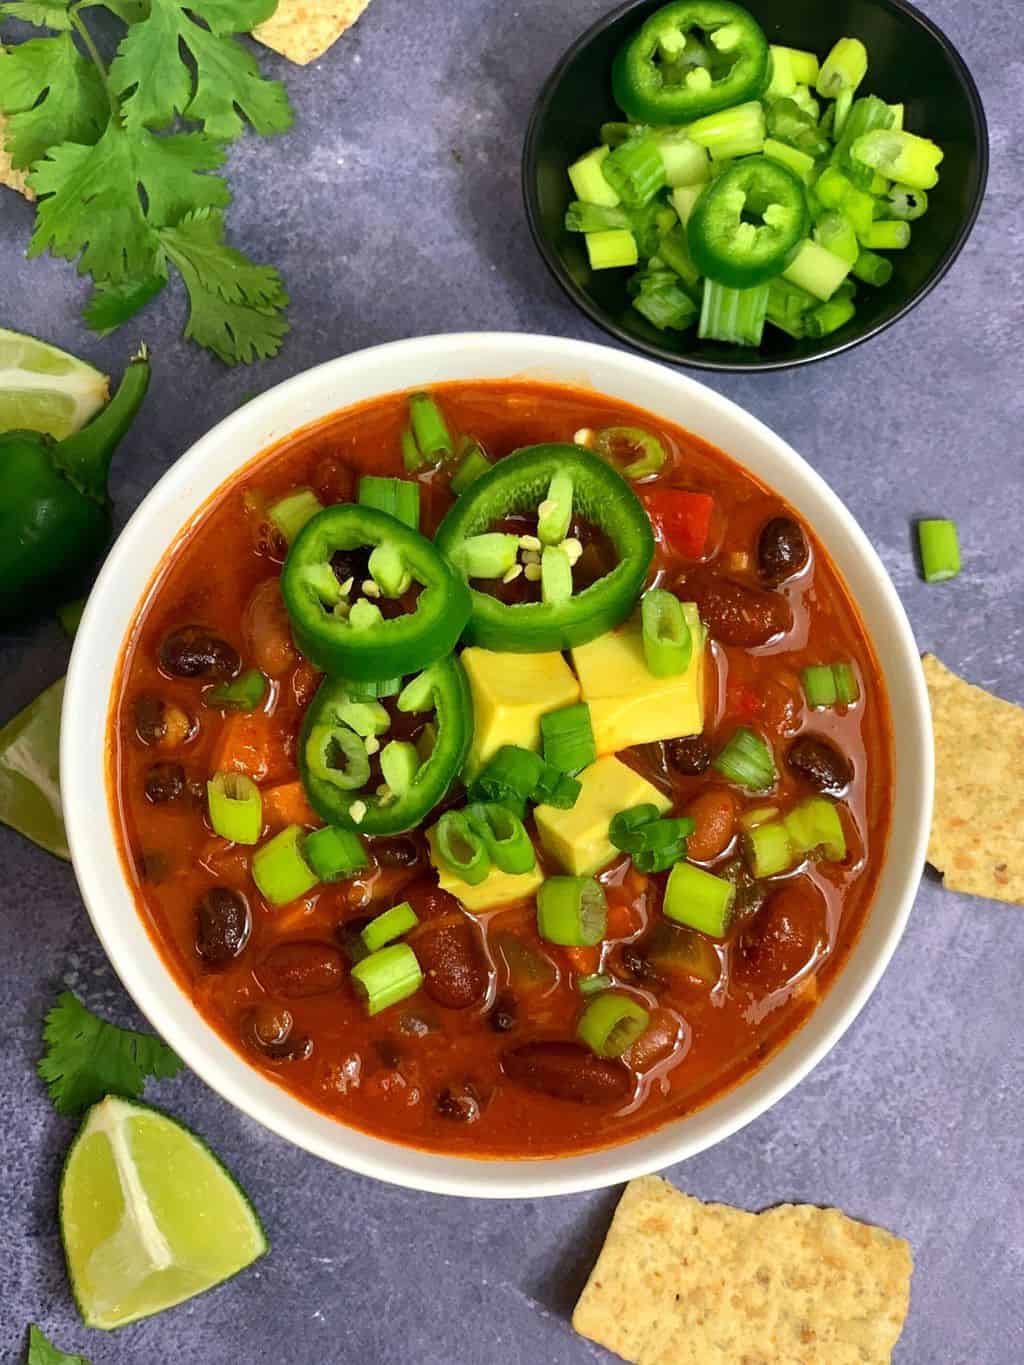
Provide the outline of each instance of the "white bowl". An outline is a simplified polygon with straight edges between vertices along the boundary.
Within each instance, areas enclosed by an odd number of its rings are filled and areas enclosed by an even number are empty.
[[[756,1118],[801,1080],[848,1028],[880,978],[904,930],[923,865],[932,804],[933,766],[929,711],[914,637],[894,588],[864,533],[818,475],[778,436],[724,397],[673,370],[612,348],[544,336],[485,333],[418,338],[385,345],[327,362],[256,398],[225,419],[178,460],[139,507],[112,549],[92,592],[76,639],[66,686],[61,752],[61,779],[68,836],[77,879],[96,930],[121,980],[154,1027],[196,1073],[234,1105],[281,1136],[343,1167],[412,1188],[451,1194],[508,1198],[567,1193],[602,1187],[665,1167],[706,1149]],[[620,398],[679,424],[721,448],[782,495],[806,518],[829,549],[859,608],[881,661],[892,709],[896,750],[892,832],[870,916],[845,966],[809,1020],[760,1070],[705,1108],[646,1136],[613,1148],[563,1159],[481,1161],[422,1152],[363,1134],[307,1107],[251,1067],[206,1024],[168,970],[144,927],[120,860],[107,784],[107,720],[116,665],[144,595],[168,549],[222,484],[279,438],[351,404],[392,392],[452,380],[506,379],[511,377],[563,382]]]

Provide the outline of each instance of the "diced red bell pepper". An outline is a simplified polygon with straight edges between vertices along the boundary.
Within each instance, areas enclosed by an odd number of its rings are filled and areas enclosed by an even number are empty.
[[[685,558],[698,559],[703,555],[707,542],[714,499],[709,493],[669,488],[651,490],[643,499],[657,536],[672,550]]]

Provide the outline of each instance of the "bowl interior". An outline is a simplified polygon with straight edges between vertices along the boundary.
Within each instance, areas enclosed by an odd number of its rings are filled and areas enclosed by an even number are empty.
[[[739,407],[686,376],[616,349],[556,338],[485,333],[423,338],[362,351],[307,372],[244,405],[196,444],[157,484],[122,532],[93,587],[75,643],[66,686],[62,732],[61,781],[69,841],[78,882],[95,928],[118,974],[154,1027],[198,1075],[237,1107],[295,1144],[353,1170],[414,1188],[482,1197],[529,1197],[601,1187],[665,1166],[707,1148],[757,1116],[801,1079],[835,1042],[866,1000],[899,941],[919,879],[931,817],[932,757],[927,701],[913,637],[896,594],[866,537],[828,487],[783,441]],[[114,836],[112,809],[95,795],[107,786],[106,714],[121,650],[153,575],[170,547],[222,483],[279,438],[348,405],[388,393],[450,380],[512,377],[586,387],[623,399],[687,427],[733,456],[792,503],[822,537],[853,594],[878,653],[893,711],[896,753],[892,834],[872,910],[845,966],[811,1019],[757,1072],[704,1109],[621,1147],[555,1160],[482,1162],[415,1151],[350,1129],[310,1109],[252,1068],[207,1026],[163,962],[136,907]]]
[[[573,196],[565,168],[596,143],[601,122],[623,118],[611,95],[611,67],[617,51],[663,0],[638,0],[586,33],[556,68],[540,96],[528,136],[524,165],[524,187],[531,226],[545,260],[568,292],[593,319],[624,340],[663,358],[710,368],[761,368],[806,362],[849,346],[891,323],[943,274],[963,244],[976,216],[987,175],[987,141],[980,98],[958,54],[922,15],[897,0],[743,0],[773,42],[814,51],[822,57],[842,35],[859,36],[869,51],[869,71],[861,91],[906,104],[906,127],[940,142],[945,154],[938,186],[929,196],[929,213],[914,224],[910,248],[888,254],[895,267],[891,282],[882,289],[859,286],[856,317],[826,339],[797,341],[769,326],[760,350],[696,341],[695,332],[675,334],[658,331],[629,306],[625,270],[591,271],[582,236],[564,230],[564,213]]]

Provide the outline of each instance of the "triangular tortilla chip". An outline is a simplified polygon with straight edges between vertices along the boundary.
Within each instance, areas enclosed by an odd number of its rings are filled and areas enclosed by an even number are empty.
[[[371,0],[279,0],[278,8],[272,17],[253,31],[253,36],[265,45],[298,65],[307,65],[322,56],[357,20],[368,6]]]
[[[682,1194],[657,1176],[632,1180],[620,1201],[601,1253],[576,1308],[572,1322],[577,1331],[638,1365],[888,1365],[908,1310],[912,1259],[908,1243],[884,1230],[855,1221],[838,1210],[787,1204],[756,1215],[722,1205],[706,1204]]]
[[[936,765],[936,796],[927,860],[943,874],[946,888],[1024,905],[1024,709],[963,681],[930,654],[922,660],[932,711]]]

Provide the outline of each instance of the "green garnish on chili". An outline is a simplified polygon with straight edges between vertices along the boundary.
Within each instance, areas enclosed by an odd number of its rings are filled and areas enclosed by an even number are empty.
[[[615,100],[633,121],[657,125],[681,124],[761,95],[770,81],[770,58],[768,42],[757,22],[746,10],[725,0],[678,0],[656,11],[624,46],[615,59],[612,81]]]
[[[470,594],[464,582],[430,541],[390,514],[360,504],[340,504],[326,508],[307,523],[292,544],[281,574],[281,587],[297,645],[309,660],[329,674],[367,682],[402,675],[424,668],[452,652],[470,613]],[[420,590],[413,609],[389,619],[364,611],[350,619],[344,612],[346,600],[331,561],[335,553],[366,548],[386,547],[399,557]]]
[[[810,220],[803,183],[790,169],[764,156],[750,156],[734,164],[705,189],[694,208],[687,227],[689,247],[695,264],[709,279],[732,288],[750,288],[782,273],[809,230]]]
[[[363,742],[341,717],[351,703],[343,679],[324,679],[307,712],[299,739],[299,769],[309,803],[326,822],[370,836],[401,833],[417,826],[445,795],[466,760],[473,734],[471,694],[460,662],[450,657],[433,665],[402,691],[396,704],[402,712],[434,711],[435,743],[400,797],[366,790],[371,766]]]
[[[452,565],[461,565],[464,544],[510,516],[535,516],[548,498],[555,474],[566,474],[572,481],[572,512],[609,538],[619,559],[615,567],[591,585],[561,600],[507,604],[483,592],[472,591],[472,612],[465,634],[465,642],[498,651],[527,653],[561,650],[587,643],[622,622],[633,608],[643,585],[654,551],[653,533],[643,506],[625,480],[602,460],[581,447],[549,443],[523,449],[508,456],[472,484],[445,517],[436,535],[436,546]]]

